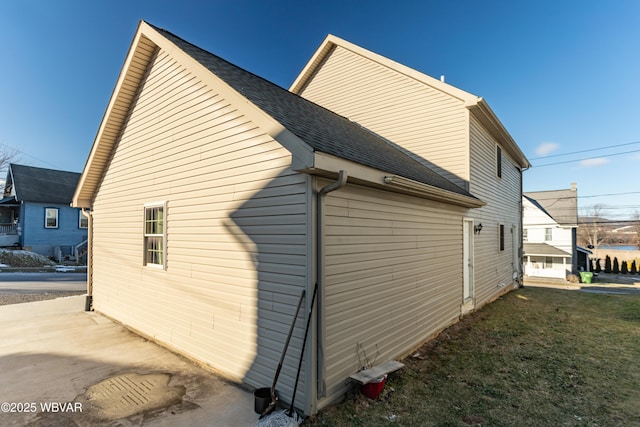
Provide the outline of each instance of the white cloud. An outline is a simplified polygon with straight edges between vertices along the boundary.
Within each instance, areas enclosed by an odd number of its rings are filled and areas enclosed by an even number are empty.
[[[600,166],[606,164],[610,162],[610,160],[606,158],[593,158],[591,159],[586,159],[581,161],[580,164],[583,167],[595,167]]]
[[[551,142],[545,142],[538,146],[535,151],[536,155],[541,156],[545,156],[555,151],[559,148],[559,144]]]

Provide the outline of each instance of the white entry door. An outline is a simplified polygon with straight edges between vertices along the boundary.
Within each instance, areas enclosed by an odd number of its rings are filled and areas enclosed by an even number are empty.
[[[464,219],[463,222],[463,294],[463,303],[473,299],[473,255],[474,251],[473,247],[474,233],[474,224],[472,219]]]

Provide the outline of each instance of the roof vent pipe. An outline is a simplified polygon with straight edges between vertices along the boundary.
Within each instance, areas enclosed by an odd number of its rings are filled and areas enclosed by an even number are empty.
[[[441,75],[440,77],[440,81],[443,83],[445,83],[445,75]]]

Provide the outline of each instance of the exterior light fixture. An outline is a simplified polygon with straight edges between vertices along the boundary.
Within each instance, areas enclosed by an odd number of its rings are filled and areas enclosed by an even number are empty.
[[[474,230],[475,234],[480,234],[480,233],[483,227],[481,222],[480,224],[479,224],[475,226],[474,225]]]

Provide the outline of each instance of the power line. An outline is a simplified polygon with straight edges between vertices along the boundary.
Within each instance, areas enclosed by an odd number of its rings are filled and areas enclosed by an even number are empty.
[[[536,160],[549,158],[556,157],[571,155],[575,154],[579,154],[601,150],[620,147],[625,146],[640,144],[640,141],[621,144],[607,146],[591,149],[577,151],[566,153],[551,155],[528,159],[531,160]]]
[[[634,150],[630,151],[623,152],[610,154],[601,156],[584,158],[576,159],[565,161],[558,162],[545,164],[541,165],[533,166],[533,168],[537,168],[556,165],[571,163],[579,162],[587,160],[592,160],[597,159],[622,155],[640,152],[640,150]]]

